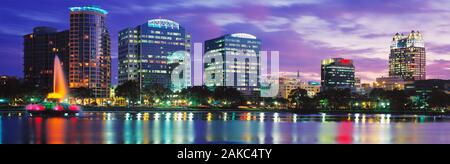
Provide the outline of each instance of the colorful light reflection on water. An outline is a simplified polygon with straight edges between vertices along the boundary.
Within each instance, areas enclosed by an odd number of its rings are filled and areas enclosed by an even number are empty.
[[[110,113],[96,112],[98,113],[85,113],[79,117],[55,118],[27,117],[22,113],[0,113],[0,143],[17,144],[23,143],[48,144],[61,144],[65,143],[74,144],[92,144],[96,143],[105,144],[123,143],[128,144],[190,144],[194,143],[205,144],[211,143],[276,144],[307,144],[311,143],[338,144],[368,143],[372,144],[407,143],[450,143],[450,117],[443,116],[393,115],[368,115],[364,114],[330,115],[325,114],[307,115],[284,113],[256,112],[158,112],[128,113],[124,112]]]

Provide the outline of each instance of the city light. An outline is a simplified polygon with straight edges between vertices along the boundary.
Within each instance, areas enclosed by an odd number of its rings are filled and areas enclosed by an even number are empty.
[[[109,13],[105,10],[98,7],[92,6],[85,6],[83,7],[73,7],[69,8],[72,12],[85,11],[89,11],[98,12],[102,14],[106,14],[105,15]]]
[[[50,5],[34,1],[5,3],[2,7],[7,12],[1,28],[3,56],[0,66],[0,143],[62,144],[66,143],[209,144],[221,149],[221,144],[298,144],[321,143],[334,144],[436,143],[449,143],[450,130],[446,124],[450,119],[450,84],[448,66],[450,47],[446,39],[450,34],[444,19],[450,15],[431,2],[414,2],[406,4],[394,2],[347,3],[336,1],[305,3],[253,2],[242,0],[227,1],[223,4],[199,1],[194,3],[156,0],[152,6],[112,0],[96,2],[104,8],[93,5],[72,7],[66,5],[77,3],[56,1]],[[354,12],[350,9],[358,9],[357,14],[341,14]],[[328,10],[316,10],[318,6]],[[416,17],[421,12],[427,14]],[[337,15],[346,17],[335,19]],[[276,154],[284,154],[275,149]]]

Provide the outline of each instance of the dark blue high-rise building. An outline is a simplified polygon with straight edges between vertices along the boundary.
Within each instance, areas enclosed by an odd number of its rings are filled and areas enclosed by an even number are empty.
[[[321,80],[322,90],[333,89],[349,89],[354,90],[355,88],[355,66],[353,65],[353,61],[349,59],[337,58],[334,58],[330,59],[322,60],[321,69]]]
[[[176,52],[184,51],[186,52],[190,52],[190,35],[186,33],[185,29],[178,23],[167,19],[154,19],[136,27],[132,27],[124,29],[119,32],[119,84],[122,84],[128,81],[135,81],[140,83],[140,88],[152,87],[156,85],[163,86],[167,88],[171,88],[171,72],[174,66],[168,59]]]
[[[260,90],[260,62],[261,40],[254,35],[243,33],[235,33],[226,35],[213,39],[205,41],[205,78],[205,85],[210,87],[221,86],[233,87],[240,91],[247,97],[255,97]]]

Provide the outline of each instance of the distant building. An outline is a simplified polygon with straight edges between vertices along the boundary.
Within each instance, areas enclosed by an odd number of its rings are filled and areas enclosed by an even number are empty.
[[[370,93],[373,89],[373,88],[370,83],[362,83],[361,86],[360,94],[365,95],[370,94]]]
[[[411,95],[415,95],[420,97],[423,98],[427,98],[428,96],[433,90],[442,91],[448,94],[450,94],[450,80],[432,79],[428,80],[420,80],[416,81],[413,83],[405,85],[405,92]]]
[[[16,90],[19,89],[20,89],[22,81],[22,79],[20,79],[14,76],[9,76],[4,75],[0,76],[0,101],[4,101],[2,102],[0,102],[0,104],[4,103],[8,103],[8,99],[6,98],[11,98],[18,95],[11,95],[11,93],[20,93]]]
[[[310,82],[306,83],[302,82],[300,86],[300,89],[303,89],[307,91],[309,97],[315,97],[319,92],[320,94],[321,88],[320,82]]]
[[[374,88],[380,88],[386,90],[392,91],[393,90],[404,90],[405,88],[405,84],[412,83],[410,82],[404,81],[402,78],[398,77],[380,77],[382,78],[377,78],[375,83],[373,84],[374,86]]]
[[[111,53],[110,44],[111,46],[110,36],[106,24],[106,19],[108,12],[105,10],[95,6],[85,6],[81,7],[70,7],[70,57],[69,84],[70,88],[88,88],[92,90],[95,97],[98,98],[107,98],[110,96],[111,74]]]
[[[6,86],[9,81],[12,80],[20,80],[16,77],[12,76],[1,75],[3,76],[0,76],[0,86]]]
[[[327,59],[322,61],[321,70],[321,77],[322,81],[321,82],[322,90],[335,89],[350,89],[354,90],[355,88],[355,68],[353,64],[353,61],[349,59],[337,58],[333,58],[331,59]]]
[[[50,27],[37,27],[33,29],[33,33],[23,36],[24,42],[24,77],[26,82],[42,90],[43,93],[49,93],[53,91],[53,79],[54,62],[55,56],[58,56],[63,64],[63,68],[67,77],[69,70],[69,32],[68,30],[60,32],[57,31],[57,29]]]
[[[165,19],[153,19],[141,25],[124,29],[119,32],[119,85],[131,80],[139,82],[142,88],[158,85],[168,88],[177,89],[183,88],[191,85],[190,69],[183,72],[184,81],[182,86],[171,84],[171,74],[175,67],[179,65],[181,62],[190,61],[190,54],[191,45],[190,41],[191,37],[179,23]],[[187,52],[187,54],[181,53],[179,52]]]
[[[282,76],[279,79],[279,92],[278,97],[286,99],[288,99],[290,94],[292,91],[293,90],[300,88],[300,83],[301,83],[298,77]]]
[[[412,31],[409,35],[405,35],[397,33],[394,37],[392,42],[390,55],[389,56],[389,78],[399,78],[405,81],[426,80],[426,57],[425,46],[422,35],[419,31]]]
[[[206,79],[204,83],[208,86],[224,86],[233,87],[240,91],[247,97],[255,97],[260,90],[260,78],[259,80],[260,73],[259,69],[260,65],[259,61],[261,46],[261,41],[255,36],[243,33],[236,33],[222,36],[218,38],[212,39],[205,42],[205,66],[204,70]]]

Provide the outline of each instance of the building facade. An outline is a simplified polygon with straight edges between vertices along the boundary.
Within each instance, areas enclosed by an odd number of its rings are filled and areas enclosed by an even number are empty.
[[[105,98],[109,97],[109,88],[111,84],[111,63],[110,36],[106,24],[107,11],[95,6],[85,6],[81,7],[74,7],[70,8],[70,54],[69,58],[70,62],[69,73],[69,84],[70,88],[88,88],[92,90],[95,97],[98,98]]]
[[[389,77],[396,78],[400,78],[405,81],[426,80],[426,55],[425,46],[422,34],[418,31],[412,31],[409,35],[405,35],[397,33],[394,37],[392,42],[390,55],[389,56]]]
[[[153,19],[144,24],[134,27],[124,29],[119,32],[119,85],[129,81],[136,81],[140,83],[141,88],[151,87],[155,85],[158,85],[173,89],[176,87],[171,82],[171,73],[180,63],[178,62],[190,61],[190,53],[191,45],[190,41],[191,37],[179,23],[165,19]],[[179,72],[184,75],[183,80],[185,81],[183,87],[190,86],[190,71]],[[190,69],[190,62],[188,68]]]
[[[313,97],[317,96],[318,92],[319,94],[321,90],[321,86],[319,82],[315,82],[312,81],[308,82],[302,82],[300,86],[300,89],[303,89],[307,91],[308,96],[312,98]]]
[[[236,33],[222,36],[218,38],[212,39],[205,42],[205,53],[204,62],[206,63],[204,67],[205,81],[205,85],[210,87],[219,86],[224,86],[233,87],[240,91],[245,97],[254,97],[260,92],[260,61],[261,41],[255,36],[243,33]]]
[[[53,92],[53,82],[54,78],[53,72],[54,68],[54,62],[55,56],[59,57],[63,65],[64,72],[67,78],[69,71],[69,32],[68,30],[60,32],[57,31],[57,29],[50,27],[37,27],[33,29],[33,33],[23,36],[24,42],[24,77],[26,82],[31,85],[35,87],[40,89],[44,93],[48,93]]]
[[[322,90],[335,89],[350,89],[354,90],[355,88],[355,68],[353,64],[353,61],[349,59],[339,58],[333,58],[331,59],[327,59],[322,61],[321,68],[321,84]]]
[[[291,94],[292,90],[294,90],[300,88],[301,84],[300,86],[301,83],[299,79],[300,78],[296,78],[287,76],[283,76],[279,78],[279,90],[278,97],[286,99],[288,99],[290,94]]]
[[[386,90],[392,91],[393,90],[404,90],[405,88],[405,84],[408,84],[412,82],[410,82],[404,81],[402,78],[398,77],[379,77],[381,78],[377,78],[376,81],[373,86],[375,87],[373,88],[380,88]]]

